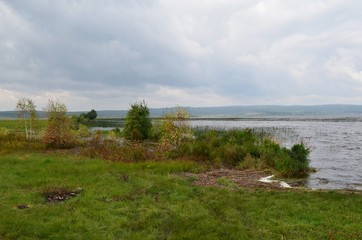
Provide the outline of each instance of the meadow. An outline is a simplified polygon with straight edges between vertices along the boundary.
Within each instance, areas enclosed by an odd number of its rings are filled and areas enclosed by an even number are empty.
[[[115,148],[120,153],[136,156],[133,160],[125,161],[107,156],[106,147],[115,147],[113,141],[105,141],[106,145],[97,145],[102,151],[95,151],[91,155],[87,145],[81,145],[75,148],[58,150],[45,148],[41,142],[26,142],[20,135],[14,142],[1,137],[0,166],[0,239],[362,239],[362,196],[359,192],[337,191],[314,191],[306,189],[288,189],[254,188],[237,186],[226,178],[220,178],[218,182],[224,187],[210,186],[198,186],[194,184],[195,178],[184,173],[201,173],[220,164],[209,164],[210,159],[215,161],[221,157],[218,152],[210,152],[211,159],[205,152],[199,152],[203,147],[187,145],[160,158],[148,152],[143,156],[144,145],[131,146],[142,153],[134,155]],[[250,135],[233,135],[233,141],[225,140],[228,133],[209,132],[214,139],[212,143],[225,149],[232,158],[237,151],[230,151],[229,147],[237,137],[243,138]],[[1,130],[22,129],[13,121],[0,121]],[[226,166],[239,168],[240,162],[235,163],[231,160]],[[273,145],[267,151],[282,149]],[[208,161],[195,161],[197,156]],[[199,142],[202,146],[207,147],[206,142]],[[185,154],[194,154],[189,159]],[[207,139],[202,131],[199,135]],[[260,152],[255,152],[255,158]]]

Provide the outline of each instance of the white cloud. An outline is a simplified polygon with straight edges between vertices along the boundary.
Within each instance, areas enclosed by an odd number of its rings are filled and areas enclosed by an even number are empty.
[[[197,106],[222,106],[233,105],[234,101],[230,98],[218,95],[211,89],[206,88],[202,89],[185,89],[171,88],[162,86],[158,86],[156,91],[153,95],[148,97],[148,101],[152,104],[152,97],[156,96],[157,99],[159,99],[157,105],[167,102],[171,104],[171,106],[181,105],[184,106],[195,106],[195,103],[197,103]]]
[[[10,90],[0,88],[0,111],[11,110],[15,110],[17,100],[20,98],[21,94],[21,93],[13,91],[8,91]]]

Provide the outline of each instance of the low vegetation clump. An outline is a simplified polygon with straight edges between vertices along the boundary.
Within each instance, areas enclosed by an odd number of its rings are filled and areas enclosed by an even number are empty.
[[[280,177],[303,177],[307,175],[309,171],[309,148],[303,143],[296,144],[290,149],[281,146],[269,137],[254,134],[251,129],[223,131],[206,129],[201,131],[194,131],[193,137],[178,143],[177,145],[169,145],[165,148],[164,142],[145,142],[123,141],[120,138],[112,137],[112,134],[107,137],[99,133],[94,135],[85,147],[80,152],[87,157],[97,157],[112,161],[135,162],[150,160],[158,161],[162,160],[166,161],[170,159],[179,160],[190,160],[215,167],[225,167],[243,169],[274,170]]]
[[[224,166],[235,167],[243,169],[251,168],[256,169],[273,169],[277,171],[280,176],[287,177],[302,177],[308,174],[309,168],[309,149],[304,143],[296,144],[290,149],[281,146],[273,140],[270,136],[266,136],[254,134],[252,130],[248,129],[240,130],[211,130],[205,129],[203,130],[195,131],[195,137],[193,141],[183,143],[177,148],[172,150],[170,156],[177,158],[189,158],[197,161],[201,161]]]

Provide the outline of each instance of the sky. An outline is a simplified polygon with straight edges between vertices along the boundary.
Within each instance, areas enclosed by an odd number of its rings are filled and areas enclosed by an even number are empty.
[[[151,108],[179,106],[188,106],[273,105],[362,104],[362,0],[197,0],[19,0],[0,0],[0,111],[14,110],[18,99],[24,97],[31,98],[40,109],[45,107],[49,99],[57,99],[66,104],[69,110],[109,110],[128,109],[130,104],[144,100]]]

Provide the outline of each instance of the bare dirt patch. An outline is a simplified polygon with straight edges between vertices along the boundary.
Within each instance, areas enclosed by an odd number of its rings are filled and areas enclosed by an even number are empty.
[[[224,187],[239,187],[237,186],[252,188],[282,189],[278,183],[265,183],[258,181],[263,177],[270,175],[270,172],[265,171],[251,170],[246,170],[224,169],[216,169],[198,174],[192,173],[185,173],[182,175],[189,177],[195,177],[196,180],[194,182],[195,185],[206,186],[214,186],[223,188]],[[229,183],[235,183],[233,184],[227,184]]]

